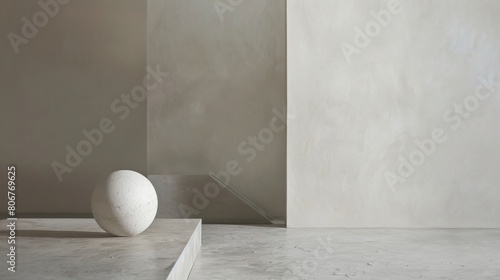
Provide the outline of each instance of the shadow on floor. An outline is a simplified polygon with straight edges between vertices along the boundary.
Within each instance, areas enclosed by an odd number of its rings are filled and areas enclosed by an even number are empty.
[[[95,232],[73,231],[62,231],[40,230],[16,230],[16,237],[28,237],[51,238],[101,238],[116,237],[106,232]],[[0,236],[8,236],[8,231],[2,230],[0,232]]]

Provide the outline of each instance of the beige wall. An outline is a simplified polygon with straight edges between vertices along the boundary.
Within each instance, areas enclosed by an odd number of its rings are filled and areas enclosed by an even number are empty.
[[[11,31],[22,36],[23,16],[32,21],[34,15],[43,9],[36,1],[0,1],[1,41],[0,90],[3,98],[1,114],[1,165],[16,163],[18,170],[18,199],[19,213],[88,213],[91,193],[100,176],[117,169],[133,169],[145,174],[149,155],[149,174],[205,175],[225,169],[234,160],[241,164],[241,173],[230,178],[230,184],[277,218],[284,218],[285,211],[285,130],[273,132],[273,139],[260,150],[242,143],[263,131],[265,137],[270,130],[270,122],[278,126],[286,101],[285,76],[285,2],[281,0],[271,1],[153,1],[71,1],[48,7],[53,12],[32,38],[22,39],[17,55],[7,36]],[[148,61],[151,68],[170,73],[168,77],[149,98],[149,134],[146,125],[146,100],[133,109],[120,95],[130,93],[134,87],[142,84]],[[108,118],[114,131],[103,134],[103,142],[92,146],[92,151],[73,167],[66,163],[67,147],[77,150],[78,144],[87,139],[81,131],[99,128],[102,120]],[[226,211],[241,203],[221,196],[207,213]],[[254,213],[242,206],[242,210],[235,209],[231,219],[258,220]],[[67,166],[72,169],[58,177],[53,166],[54,162]],[[191,203],[192,198],[169,198],[169,203]],[[194,178],[186,182],[200,181]]]
[[[146,105],[144,101],[123,120],[123,102],[115,103],[117,113],[110,108],[111,104],[123,94],[129,94],[133,87],[141,84],[146,72],[146,2],[133,0],[73,1],[59,7],[59,11],[48,18],[47,24],[41,26],[35,36],[19,46],[19,53],[15,53],[7,37],[11,31],[22,37],[23,16],[32,21],[33,15],[42,10],[35,0],[0,1],[0,91],[2,99],[0,106],[0,164],[2,168],[1,177],[3,182],[6,175],[5,166],[12,163],[17,164],[18,174],[17,191],[18,213],[89,213],[91,193],[100,176],[116,169],[132,169],[146,174]],[[93,146],[93,151],[68,173],[62,174],[62,183],[57,177],[51,165],[55,161],[65,165],[66,145],[75,149],[78,143],[86,139],[81,130],[97,129],[102,118],[108,118],[114,128],[113,132],[105,134],[101,143]],[[0,199],[1,205],[5,205],[6,195],[1,195]]]
[[[271,127],[281,126],[273,109],[281,113],[286,106],[286,87],[285,0],[208,1],[204,0],[149,0],[148,5],[148,64],[153,65],[160,63],[162,69],[169,72],[168,82],[150,93],[148,101],[148,174],[201,175],[227,170],[227,166],[239,165],[229,177],[229,184],[276,218],[284,219],[286,203],[285,156],[286,130],[272,132],[273,140],[269,134]],[[247,138],[263,136],[266,143],[258,140],[258,148],[254,148]],[[177,203],[190,203],[191,199],[178,199]],[[227,205],[221,204],[219,208],[231,211]]]

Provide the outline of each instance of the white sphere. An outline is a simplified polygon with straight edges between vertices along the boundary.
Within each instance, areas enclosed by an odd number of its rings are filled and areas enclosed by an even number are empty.
[[[106,179],[98,184],[93,193],[91,207],[94,218],[102,229],[111,234],[118,236],[133,236],[139,234],[148,228],[151,224],[156,216],[158,205],[157,193],[149,180],[141,174],[134,171],[126,170],[120,170],[111,173]]]

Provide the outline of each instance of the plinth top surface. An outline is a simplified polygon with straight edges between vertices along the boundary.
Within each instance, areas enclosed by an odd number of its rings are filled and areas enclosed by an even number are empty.
[[[158,219],[144,232],[134,237],[115,237],[103,231],[93,219],[18,219],[16,223],[16,273],[9,272],[6,266],[0,270],[0,279],[21,279],[25,280],[34,279],[40,280],[79,279],[105,279],[109,280],[138,279],[166,279],[183,250],[196,229],[201,224],[201,220],[197,219],[184,220]],[[7,252],[10,246],[6,241],[10,233],[6,225],[11,221],[1,220],[0,247],[2,253]]]

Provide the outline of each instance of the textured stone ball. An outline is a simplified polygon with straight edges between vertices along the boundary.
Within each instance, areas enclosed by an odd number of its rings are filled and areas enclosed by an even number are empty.
[[[126,170],[120,170],[112,173],[104,180],[97,185],[93,193],[91,204],[92,213],[96,221],[102,229],[111,234],[118,236],[133,236],[139,234],[147,229],[151,224],[156,216],[158,205],[157,193],[149,180],[141,174],[134,171]]]

